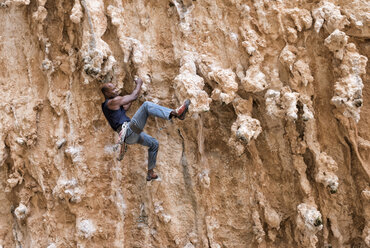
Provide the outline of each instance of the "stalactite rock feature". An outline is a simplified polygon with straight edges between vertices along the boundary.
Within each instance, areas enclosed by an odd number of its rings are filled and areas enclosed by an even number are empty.
[[[78,181],[74,178],[70,179],[72,180],[67,180],[63,178],[59,178],[57,184],[53,190],[53,195],[54,195],[60,199],[69,201],[70,202],[75,203],[79,203],[85,194],[84,195],[85,191],[78,186]]]
[[[342,60],[345,52],[345,48],[348,42],[348,36],[343,32],[337,29],[335,31],[328,36],[325,40],[325,46],[328,47],[329,50],[334,53],[334,57],[340,60]]]
[[[301,236],[299,238],[302,247],[308,247],[312,248],[316,247],[316,243],[318,242],[318,238],[315,234],[323,228],[322,221],[322,216],[320,212],[314,206],[307,204],[303,203],[297,206],[298,213],[296,222],[298,230],[301,232]]]
[[[289,69],[293,76],[289,81],[291,85],[292,89],[297,90],[302,86],[306,87],[313,82],[314,79],[311,72],[309,65],[309,60],[306,54],[305,50],[300,47],[298,49],[294,46],[290,45],[286,45],[280,54],[279,58],[282,64],[283,64]]]
[[[266,79],[266,75],[261,71],[260,64],[255,64],[251,66],[250,66],[245,73],[241,79],[241,84],[243,87],[245,91],[250,92],[257,93],[255,92],[260,92],[266,89],[269,85]]]
[[[249,55],[254,55],[258,50],[258,48],[259,46],[264,47],[266,46],[265,41],[252,29],[250,29],[250,25],[245,25],[247,26],[243,26],[240,28],[244,41],[242,42],[242,46],[245,47],[246,50]]]
[[[297,102],[299,97],[299,93],[295,92],[292,92],[289,90],[282,95],[282,105],[286,112],[286,118],[293,121],[297,119],[298,118],[297,111],[298,113]]]
[[[74,5],[71,12],[70,19],[76,24],[80,23],[83,16],[81,2],[80,4],[80,0],[75,0]]]
[[[283,24],[283,28],[285,31],[287,38],[287,40],[291,43],[296,43],[298,39],[298,33],[311,28],[312,24],[312,18],[311,14],[307,9],[293,8],[294,9],[290,9],[284,10],[284,19],[282,20]]]
[[[369,7],[367,4],[363,5],[361,0],[356,0],[354,1],[350,1],[346,6],[343,11],[343,12],[347,17],[350,23],[350,27],[351,27],[347,32],[347,34],[358,37],[365,38],[370,36],[370,28],[368,24],[370,17]]]
[[[195,55],[189,52],[185,52],[184,56],[181,58],[181,62],[180,73],[175,77],[174,81],[175,87],[175,91],[176,95],[181,102],[186,99],[190,99],[191,104],[190,113],[199,113],[207,111],[210,109],[209,104],[213,101],[203,89],[204,85],[204,79],[196,74],[196,64],[197,59]]]
[[[230,69],[224,69],[214,63],[210,62],[211,63],[202,63],[199,65],[200,69],[205,76],[208,81],[213,81],[218,84],[212,92],[212,99],[216,101],[221,101],[227,104],[231,103],[235,99],[238,88],[238,84],[236,81],[236,74]]]
[[[77,221],[77,225],[78,235],[83,238],[87,239],[91,239],[96,231],[96,227],[92,220],[88,219],[78,219]]]
[[[260,122],[257,120],[253,118],[248,115],[243,115],[241,114],[233,124],[231,128],[232,131],[236,137],[238,139],[242,140],[248,144],[252,139],[256,139],[261,132],[262,132],[262,128],[260,126]]]
[[[366,187],[361,193],[361,196],[365,203],[365,215],[367,218],[365,226],[362,233],[362,236],[364,240],[364,242],[368,247],[370,244],[370,222],[368,218],[370,215],[370,187]]]
[[[348,40],[348,36],[344,33],[336,29],[325,41],[325,45],[333,52],[335,57],[341,61],[339,74],[339,78],[334,87],[334,95],[331,101],[343,114],[344,116],[353,118],[357,123],[360,119],[360,110],[363,104],[362,91],[364,86],[362,81],[361,76],[366,73],[366,66],[368,58],[358,53],[355,44],[351,43],[347,44]]]
[[[329,156],[325,153],[324,152],[319,155],[319,156],[316,162],[318,166],[318,172],[316,175],[315,180],[320,183],[321,183],[326,187],[327,187],[332,194],[337,192],[339,183],[338,182],[338,178],[336,174],[335,173],[338,169],[337,163]]]
[[[268,89],[270,90],[267,90],[265,95],[265,99],[267,114],[272,117],[274,118],[278,118],[282,116],[283,114],[283,110],[281,106],[281,96],[280,92],[272,89]]]
[[[28,213],[28,209],[25,205],[21,203],[15,210],[14,212],[16,216],[19,220],[23,220],[27,217]]]
[[[342,30],[345,26],[349,24],[349,22],[345,16],[341,14],[340,8],[330,1],[324,0],[319,3],[318,7],[313,10],[312,13],[313,18],[314,17],[315,21],[314,28],[317,33],[319,33],[321,28],[324,27],[327,32],[331,33],[336,29]]]
[[[117,35],[119,39],[119,44],[123,53],[124,53],[124,58],[123,62],[127,64],[131,60],[133,63],[138,75],[143,79],[144,83],[143,88],[144,93],[149,86],[150,80],[147,75],[148,74],[147,61],[148,60],[147,55],[144,50],[144,47],[139,40],[129,36],[129,34],[127,31],[127,25],[124,16],[124,11],[123,7],[118,4],[115,6],[110,4],[107,8],[108,15],[110,16],[112,23],[117,29]]]
[[[245,100],[240,98],[236,98],[233,103],[234,108],[237,115],[236,121],[232,124],[231,128],[232,136],[230,137],[228,142],[229,146],[234,147],[237,155],[239,156],[243,153],[245,149],[245,145],[249,144],[251,140],[255,139],[259,136],[262,131],[262,128],[260,124],[260,121],[251,117],[252,103],[253,99]]]
[[[273,209],[270,207],[265,207],[264,216],[268,225],[271,227],[276,229],[279,230],[281,221],[281,219],[277,212]]]
[[[6,0],[6,1],[1,4],[4,6],[4,7],[14,5],[16,6],[29,5],[31,1],[29,0]]]
[[[253,227],[253,233],[255,234],[255,238],[258,244],[260,244],[264,242],[265,236],[266,235],[263,228],[260,218],[260,216],[257,210],[254,210],[252,214],[252,219],[254,224]]]
[[[107,20],[105,14],[104,3],[101,1],[89,1],[81,0],[85,15],[83,25],[84,25],[81,51],[83,59],[84,65],[84,70],[85,74],[93,78],[96,78],[100,80],[104,80],[106,76],[109,76],[116,61],[111,51],[109,45],[101,38],[106,30],[107,26]],[[89,78],[85,76],[85,83],[89,83]]]
[[[285,11],[285,14],[289,15],[290,17],[293,21],[296,29],[300,32],[304,30],[310,29],[312,25],[312,18],[311,14],[308,10],[304,9],[294,8],[293,9],[289,9]]]
[[[257,192],[257,196],[258,204],[263,208],[264,212],[264,216],[265,220],[269,227],[274,229],[279,230],[280,228],[281,218],[280,216],[275,209],[271,207],[269,203],[266,199],[262,192]],[[268,233],[271,234],[271,232]]]
[[[7,160],[8,154],[5,149],[6,148],[4,143],[3,140],[4,140],[3,137],[0,137],[1,142],[0,143],[0,168],[4,165],[6,158]]]
[[[206,216],[206,220],[205,220],[207,228],[207,237],[209,241],[210,247],[213,248],[221,248],[221,245],[217,243],[214,239],[214,230],[219,228],[219,224],[217,220],[214,217],[210,216]]]

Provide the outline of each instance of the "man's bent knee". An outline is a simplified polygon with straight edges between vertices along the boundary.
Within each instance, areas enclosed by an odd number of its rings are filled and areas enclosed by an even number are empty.
[[[154,150],[158,150],[159,146],[159,142],[155,139],[153,137],[152,144],[152,149]]]

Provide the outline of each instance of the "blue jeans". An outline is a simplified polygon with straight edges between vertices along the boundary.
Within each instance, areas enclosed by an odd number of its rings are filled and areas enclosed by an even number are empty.
[[[170,114],[173,110],[156,104],[148,101],[145,101],[142,105],[134,115],[131,120],[137,127],[143,130],[149,115],[157,117],[168,120],[170,119]],[[156,161],[159,144],[157,140],[149,135],[143,132],[139,134],[135,133],[128,127],[125,138],[125,143],[130,144],[140,144],[149,147],[148,152],[148,170],[152,169],[156,166]]]

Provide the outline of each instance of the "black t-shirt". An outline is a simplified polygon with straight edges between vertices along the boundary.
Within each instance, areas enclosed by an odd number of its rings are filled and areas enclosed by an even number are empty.
[[[121,105],[119,110],[110,110],[107,105],[109,99],[108,99],[103,103],[102,104],[102,109],[105,116],[113,130],[117,130],[119,126],[120,126],[125,122],[131,121],[129,117],[127,117],[126,112]]]

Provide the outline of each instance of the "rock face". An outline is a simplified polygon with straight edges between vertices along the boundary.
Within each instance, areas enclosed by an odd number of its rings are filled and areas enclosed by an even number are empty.
[[[0,108],[0,247],[233,247],[370,247],[370,79],[368,58],[370,54],[370,8],[367,0],[216,0],[164,0],[160,1],[80,0],[47,1],[43,0],[1,0],[0,5]],[[160,119],[150,118],[144,131],[158,139],[160,146],[156,169],[161,179],[147,183],[145,179],[147,162],[146,147],[131,145],[123,161],[118,162],[113,147],[118,136],[110,128],[101,111],[102,96],[100,89],[103,82],[113,82],[125,93],[133,91],[135,74],[144,80],[142,94],[129,111],[130,117],[144,101],[151,101],[174,109],[186,99],[191,99],[190,112],[186,119],[169,122]]]

